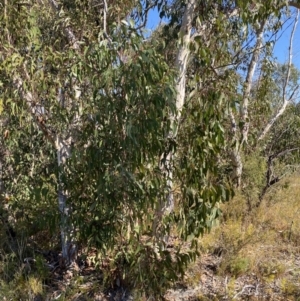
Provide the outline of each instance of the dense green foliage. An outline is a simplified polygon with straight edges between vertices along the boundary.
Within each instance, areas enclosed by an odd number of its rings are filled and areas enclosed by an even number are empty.
[[[20,263],[26,256],[45,249],[63,249],[62,258],[67,267],[76,260],[74,254],[67,254],[73,245],[84,259],[90,250],[96,250],[99,264],[111,259],[113,273],[107,275],[106,284],[111,285],[121,281],[130,288],[139,289],[148,296],[161,297],[168,286],[184,273],[187,264],[197,256],[197,238],[211,229],[220,214],[219,204],[230,199],[233,194],[231,175],[233,167],[230,157],[230,149],[239,145],[239,151],[243,152],[242,132],[245,121],[237,112],[243,101],[247,84],[240,70],[250,68],[251,55],[255,48],[249,41],[257,30],[257,21],[270,20],[268,30],[277,31],[280,25],[282,4],[277,1],[266,1],[252,12],[248,1],[198,1],[191,23],[192,43],[185,45],[182,35],[188,35],[183,29],[188,4],[181,1],[148,3],[92,1],[32,1],[28,3],[1,0],[0,17],[0,61],[1,137],[1,191],[0,210],[4,241],[0,251],[3,260],[11,253],[18,254]],[[261,62],[263,79],[251,88],[249,115],[253,122],[249,142],[244,151],[246,193],[255,191],[257,198],[263,188],[266,169],[264,164],[272,154],[292,148],[297,152],[298,106],[291,106],[263,140],[257,144],[253,138],[280,106],[281,80],[291,65],[283,65],[271,71]],[[149,36],[142,31],[149,7],[157,7],[162,15],[169,16],[170,22]],[[170,195],[174,195],[175,209],[167,213],[161,210],[161,206]],[[180,51],[188,53],[188,65],[184,74],[176,57]],[[298,84],[299,71],[293,67],[287,90],[292,91]],[[279,164],[296,164],[298,159],[291,150],[288,157],[281,156]],[[241,132],[232,136],[231,110]],[[28,250],[18,253],[20,239],[28,244]],[[178,106],[178,94],[185,92],[182,108]],[[187,83],[180,92],[178,83],[183,75]],[[287,127],[291,127],[278,138],[277,134]],[[265,48],[264,59],[269,58],[269,49]],[[260,161],[254,160],[255,154],[259,155]],[[166,248],[170,242],[173,249]]]

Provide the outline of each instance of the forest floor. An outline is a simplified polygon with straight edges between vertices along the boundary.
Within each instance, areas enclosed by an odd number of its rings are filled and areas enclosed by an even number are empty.
[[[222,258],[211,254],[202,257],[198,264],[200,276],[199,283],[195,285],[169,290],[165,297],[169,301],[182,301],[186,300],[193,301],[207,301],[212,300],[216,301],[235,300],[253,300],[277,301],[300,300],[300,254],[293,259],[293,268],[280,275],[280,277],[269,277],[269,279],[263,279],[261,276],[254,273],[246,273],[238,276],[226,275],[219,276],[218,272],[218,268],[222,262]],[[292,260],[290,255],[285,259],[281,259],[287,263]],[[274,275],[277,272],[273,271]]]
[[[249,300],[296,301],[300,299],[300,177],[294,175],[270,190],[258,207],[257,200],[238,195],[231,201],[222,207],[223,213],[222,223],[200,239],[199,243],[201,247],[201,256],[188,270],[181,289],[169,290],[166,296],[168,301],[191,300],[195,301],[224,300]]]
[[[270,190],[261,203],[257,207],[257,199],[238,194],[229,203],[222,205],[223,215],[219,225],[199,239],[199,250],[201,254],[197,260],[189,265],[185,276],[173,288],[168,290],[164,296],[166,301],[194,301],[241,300],[300,301],[300,178],[295,176],[286,180]],[[59,252],[49,251],[37,255],[33,262],[30,258],[26,258],[19,273],[20,277],[15,273],[11,281],[3,281],[0,276],[0,300],[48,301],[52,300],[69,301],[155,301],[154,298],[136,297],[136,292],[128,290],[116,277],[113,289],[103,289],[108,287],[105,272],[101,267],[96,268],[88,259],[79,261],[70,268],[66,269],[61,265]],[[14,266],[6,264],[7,268],[4,272],[9,275]],[[91,252],[88,257],[94,258]]]
[[[173,288],[167,291],[165,298],[168,301],[187,301],[248,300],[288,301],[300,300],[300,288],[299,284],[300,268],[300,254],[292,259],[291,254],[282,259],[287,264],[293,263],[293,268],[280,275],[280,277],[271,277],[268,279],[264,279],[259,275],[252,273],[248,273],[242,274],[236,277],[229,275],[219,275],[218,270],[223,259],[217,255],[207,254],[200,259],[193,268],[195,272],[197,264],[197,275],[195,275],[194,284],[188,284],[189,280],[179,283]],[[74,280],[70,271],[52,282],[52,294],[48,293],[46,298],[36,295],[33,300],[35,301],[50,300],[61,300],[84,301],[94,300],[111,301],[133,301],[136,299],[124,288],[120,287],[110,291],[102,292],[100,288],[102,281],[102,277],[92,269],[89,271],[86,269],[81,278],[83,280],[81,284]],[[274,275],[277,272],[273,271]]]
[[[257,206],[256,199],[246,198],[242,194],[237,196],[231,201],[222,207],[223,215],[221,223],[210,232],[199,240],[201,256],[189,266],[185,277],[164,295],[166,301],[173,301],[246,300],[295,301],[300,300],[300,183],[299,177],[292,177],[270,190],[261,204]],[[65,300],[102,300],[113,301],[138,300],[149,301],[154,299],[148,298],[136,299],[122,286],[105,293],[99,293],[99,285],[102,280],[97,278],[92,270],[85,269],[79,290],[70,298]],[[68,281],[64,280],[63,285],[66,292]],[[91,299],[84,299],[88,291]],[[56,293],[56,299],[61,290],[57,289]]]

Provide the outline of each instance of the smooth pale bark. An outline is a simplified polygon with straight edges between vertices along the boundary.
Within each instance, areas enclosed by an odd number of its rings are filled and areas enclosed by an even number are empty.
[[[61,233],[62,255],[64,259],[66,264],[72,263],[76,258],[76,254],[77,250],[76,243],[74,239],[74,229],[70,222],[71,206],[67,202],[68,196],[68,192],[65,188],[61,178],[62,173],[65,172],[65,165],[67,160],[71,155],[71,147],[73,138],[71,134],[71,130],[72,126],[70,124],[69,128],[69,132],[61,133],[57,134],[55,138],[55,145],[57,152],[57,160],[59,168],[58,198],[58,203],[61,216]],[[63,27],[63,31],[73,49],[79,50],[79,42],[75,35],[70,27]],[[65,101],[63,88],[59,88],[58,95],[58,101],[63,109]],[[58,3],[54,0],[49,0],[50,5],[55,13],[59,13],[59,7]],[[78,101],[78,99],[81,95],[80,89],[74,84],[75,94],[75,101]]]
[[[248,69],[246,78],[245,80],[243,96],[241,107],[241,120],[243,123],[242,135],[242,139],[241,146],[243,143],[247,143],[249,130],[249,114],[248,110],[250,95],[252,89],[254,76],[259,59],[260,54],[263,46],[263,39],[264,29],[266,22],[265,20],[260,23],[256,33],[257,37],[256,43]]]
[[[248,110],[250,95],[253,84],[253,80],[259,59],[260,54],[263,46],[263,36],[266,19],[260,23],[258,28],[256,32],[257,37],[253,52],[248,69],[244,85],[243,96],[240,111],[240,120],[243,124],[241,132],[241,143],[237,133],[237,127],[234,115],[232,111],[230,111],[231,127],[231,131],[233,135],[233,142],[234,146],[230,153],[231,161],[233,169],[232,176],[232,180],[234,181],[237,188],[241,188],[241,180],[243,169],[243,163],[241,154],[243,145],[245,143],[247,143],[249,130],[249,114]]]
[[[21,97],[26,103],[35,121],[39,127],[43,132],[46,138],[52,143],[55,148],[57,152],[57,157],[58,165],[60,169],[59,173],[58,188],[58,201],[59,209],[61,216],[61,233],[62,255],[64,260],[66,264],[70,264],[74,260],[76,256],[76,246],[73,240],[73,230],[69,223],[70,208],[67,203],[67,196],[68,194],[63,185],[61,180],[61,176],[62,170],[66,161],[71,155],[71,138],[67,139],[62,139],[59,134],[52,132],[47,126],[47,121],[45,113],[37,103],[39,102],[33,98],[33,93],[28,91],[24,91],[23,86],[23,81],[19,78],[15,77],[13,81],[14,85],[18,90]]]
[[[270,130],[271,128],[281,115],[285,112],[286,108],[293,98],[294,94],[298,90],[299,86],[298,84],[296,87],[288,98],[287,97],[286,95],[287,91],[288,83],[290,79],[290,75],[292,66],[293,52],[293,43],[294,37],[298,22],[299,16],[299,10],[297,10],[297,12],[294,24],[292,30],[290,38],[289,46],[289,50],[288,69],[287,74],[284,85],[283,90],[283,101],[282,105],[275,115],[273,116],[265,127],[260,135],[259,134],[258,141],[259,141],[265,138],[265,137]]]
[[[179,46],[176,58],[175,65],[178,71],[175,89],[176,89],[175,111],[170,113],[169,118],[171,129],[167,137],[169,141],[176,139],[177,134],[183,107],[185,100],[186,76],[190,51],[189,45],[192,39],[192,22],[195,16],[196,0],[192,0],[187,2],[179,34]],[[160,242],[162,238],[167,243],[168,237],[162,237],[159,224],[160,224],[164,215],[169,214],[174,210],[173,181],[173,170],[172,161],[174,154],[174,150],[169,150],[161,155],[160,168],[166,179],[167,190],[166,197],[159,200],[159,202],[155,212],[155,215],[152,227],[154,236]]]
[[[244,143],[247,143],[249,128],[250,125],[249,120],[249,115],[248,110],[250,94],[251,92],[253,79],[259,58],[260,53],[263,45],[263,33],[265,24],[264,20],[260,25],[260,27],[257,31],[257,39],[255,47],[250,64],[248,70],[245,83],[244,88],[243,98],[241,108],[241,121],[243,122],[242,135],[242,140],[240,145],[236,133],[234,135],[235,142],[235,146],[231,153],[231,159],[233,167],[233,174],[232,176],[235,181],[238,188],[240,188],[241,184],[241,180],[243,168],[243,163],[241,157],[241,150]],[[297,89],[295,89],[288,100],[285,96],[285,94],[290,72],[292,61],[292,43],[296,26],[298,21],[298,17],[299,11],[297,11],[297,15],[292,32],[290,41],[289,54],[289,62],[288,75],[286,79],[284,90],[284,98],[283,103],[281,107],[275,115],[268,123],[258,138],[258,141],[263,139],[267,134],[273,125],[276,121],[284,112],[286,108],[293,96]],[[290,1],[287,5],[300,9],[300,3]],[[235,130],[236,132],[236,126],[233,114],[232,116],[230,116],[232,124],[235,126]]]
[[[171,125],[173,129],[169,134],[169,139],[176,139],[178,128],[185,99],[186,74],[188,61],[190,53],[189,46],[191,39],[192,23],[196,6],[196,0],[192,0],[187,3],[180,32],[180,44],[176,61],[176,66],[178,70],[178,78],[176,84],[176,90],[177,94],[176,99],[176,113],[172,113],[170,116]],[[52,133],[38,117],[44,117],[38,112],[37,107],[33,106],[32,95],[30,92],[24,92],[22,89],[22,80],[18,78],[14,80],[15,85],[19,88],[23,97],[31,110],[33,115],[37,118],[38,124],[47,136],[53,141],[57,151],[57,155],[58,165],[63,168],[65,162],[71,153],[70,144],[71,142],[67,139],[61,138],[68,135],[60,135]],[[70,240],[70,229],[67,222],[67,218],[70,213],[66,200],[68,194],[60,181],[58,197],[60,211],[62,214],[62,248],[64,258],[68,258],[68,262],[70,260],[69,256],[70,246],[74,248]],[[173,184],[172,163],[173,152],[171,151],[165,156],[164,161],[163,168],[167,175],[168,194],[167,199],[163,201],[160,207],[160,213],[169,212],[173,210],[174,204],[172,189]],[[65,27],[63,31],[72,47],[75,49],[79,49],[79,43],[70,27]],[[55,0],[48,0],[52,8],[58,13],[59,7]],[[245,109],[244,119],[246,120],[247,113]],[[248,129],[244,131],[246,137],[248,133]],[[299,5],[294,3],[289,5]],[[247,108],[246,104],[243,108]]]
[[[196,1],[192,0],[187,4],[179,34],[180,38],[179,42],[180,44],[178,51],[175,65],[178,71],[178,76],[175,88],[176,90],[176,111],[170,114],[170,119],[171,131],[168,138],[171,139],[175,139],[177,135],[183,106],[185,101],[186,77],[188,62],[190,54],[189,46],[191,41],[192,22],[194,18],[194,12],[196,8]],[[174,207],[174,200],[172,190],[173,183],[172,162],[173,153],[172,151],[167,155],[165,164],[168,175],[167,185],[169,190],[165,206],[165,210],[169,212],[173,211]]]
[[[61,216],[61,236],[62,252],[62,256],[68,265],[70,263],[76,258],[76,244],[74,240],[74,230],[72,226],[69,221],[69,218],[71,213],[71,209],[69,204],[67,204],[68,192],[65,188],[61,179],[62,170],[59,171],[58,196],[58,200],[59,208]],[[71,139],[61,139],[58,135],[56,138],[55,144],[57,151],[57,159],[59,168],[64,169],[66,161],[71,155]]]
[[[247,142],[249,130],[250,123],[249,122],[249,114],[248,110],[250,95],[253,84],[253,79],[258,62],[260,53],[263,46],[263,36],[265,24],[267,22],[263,21],[257,31],[257,39],[255,47],[249,66],[245,82],[244,89],[243,98],[241,108],[240,118],[243,123],[242,134],[242,140],[240,144],[237,139],[237,133],[234,134],[235,143],[235,147],[231,152],[231,157],[233,168],[233,178],[235,181],[238,188],[240,188],[241,184],[241,180],[243,169],[243,163],[241,157],[241,152],[243,144]],[[297,15],[292,32],[290,40],[289,52],[289,56],[288,73],[285,84],[284,89],[283,103],[281,107],[272,119],[268,123],[258,138],[258,141],[263,139],[269,131],[278,118],[283,114],[286,108],[294,94],[296,90],[295,89],[288,100],[285,96],[286,90],[290,75],[290,71],[292,63],[292,43],[296,26],[298,21],[298,16],[299,12],[297,12]],[[236,132],[236,126],[233,115],[232,113],[231,119],[232,125],[234,125]],[[289,5],[294,7],[290,1]]]
[[[241,156],[240,146],[238,137],[236,120],[233,112],[231,108],[230,107],[229,114],[229,115],[231,123],[231,133],[233,138],[234,144],[231,150],[230,154],[231,162],[233,169],[231,176],[231,179],[235,182],[237,187],[240,187],[241,183],[241,179],[243,167],[243,164]]]
[[[187,4],[184,14],[182,23],[179,34],[179,46],[175,64],[176,68],[178,71],[178,75],[175,88],[176,92],[175,111],[171,113],[169,117],[171,129],[168,135],[169,141],[176,139],[181,116],[185,100],[186,76],[190,51],[189,47],[192,39],[191,30],[192,32],[192,24],[195,14],[194,14],[196,7],[196,0],[190,0]],[[159,219],[165,214],[173,211],[174,207],[174,199],[172,190],[173,184],[173,172],[172,161],[174,153],[172,150],[164,154],[161,159],[161,169],[167,178],[167,193],[166,200],[161,200],[156,214]]]
[[[285,99],[281,107],[275,115],[271,118],[266,126],[262,132],[259,136],[257,140],[259,141],[263,139],[267,134],[270,130],[271,128],[277,120],[285,111],[287,106],[288,106],[289,103],[290,102]]]

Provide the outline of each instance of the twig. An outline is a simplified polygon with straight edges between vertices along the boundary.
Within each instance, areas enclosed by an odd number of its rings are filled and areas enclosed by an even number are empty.
[[[245,285],[242,290],[242,291],[237,293],[233,298],[234,299],[236,299],[239,295],[243,295],[247,289],[256,289],[256,286],[252,285]],[[246,293],[248,296],[252,294],[249,293]]]
[[[292,228],[294,221],[292,221],[291,224],[288,238],[289,242],[291,240]]]
[[[145,27],[147,23],[149,10],[153,8],[155,5],[156,4],[152,4],[150,5],[145,9],[144,16],[144,20],[141,25],[137,26],[139,27],[134,28],[135,31],[137,31]]]

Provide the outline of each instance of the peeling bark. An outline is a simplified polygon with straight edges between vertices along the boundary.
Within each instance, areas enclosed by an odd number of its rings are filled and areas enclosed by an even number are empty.
[[[250,123],[249,120],[249,114],[248,110],[249,102],[250,95],[253,83],[253,80],[256,69],[263,44],[263,38],[264,28],[266,23],[266,19],[260,23],[256,33],[257,34],[257,38],[255,46],[249,66],[244,86],[243,98],[241,108],[241,120],[243,123],[242,136],[242,140],[241,145],[242,147],[243,143],[247,143]]]
[[[196,0],[192,0],[187,3],[184,14],[182,23],[179,34],[179,47],[176,59],[175,65],[178,71],[178,74],[175,88],[176,90],[175,111],[170,113],[169,117],[171,129],[167,137],[170,143],[176,139],[185,100],[186,76],[190,51],[189,45],[192,39],[192,22],[195,16]],[[172,163],[175,150],[169,149],[161,156],[160,164],[160,168],[166,179],[166,187],[167,193],[165,199],[161,199],[156,209],[155,216],[153,223],[153,233],[155,237],[160,240],[161,236],[158,230],[159,224],[165,214],[170,214],[174,209],[174,198],[172,189],[173,187],[173,168]]]
[[[237,127],[234,115],[231,109],[230,113],[231,127],[231,132],[233,136],[234,149],[230,153],[231,160],[233,169],[232,175],[232,179],[238,189],[241,187],[241,180],[243,169],[243,164],[241,155],[243,144],[245,143],[247,144],[250,122],[249,121],[249,114],[248,110],[250,95],[253,83],[253,79],[256,69],[263,44],[263,36],[266,19],[260,23],[256,33],[257,34],[257,38],[256,42],[249,66],[244,85],[243,97],[241,105],[240,114],[240,121],[243,123],[243,127],[241,131],[241,142],[237,133]]]
[[[241,154],[239,146],[239,141],[237,133],[237,126],[234,114],[231,108],[229,111],[229,115],[231,122],[231,133],[234,141],[234,145],[233,148],[230,153],[231,161],[233,169],[231,176],[231,178],[237,187],[241,187],[241,179],[243,167],[243,163],[242,161]]]
[[[192,39],[191,30],[192,32],[192,22],[195,16],[196,0],[190,0],[187,4],[184,14],[182,23],[179,34],[179,47],[176,59],[175,65],[178,71],[178,75],[175,88],[176,90],[176,94],[175,111],[171,113],[169,117],[171,130],[168,135],[168,140],[170,141],[175,140],[177,135],[185,99],[186,80],[186,76],[190,51],[189,46]],[[167,195],[166,200],[162,200],[159,205],[157,215],[161,216],[167,213],[171,213],[174,208],[174,199],[172,191],[173,181],[173,172],[172,161],[174,153],[171,149],[166,153],[162,155],[161,162],[161,168],[167,179]]]

